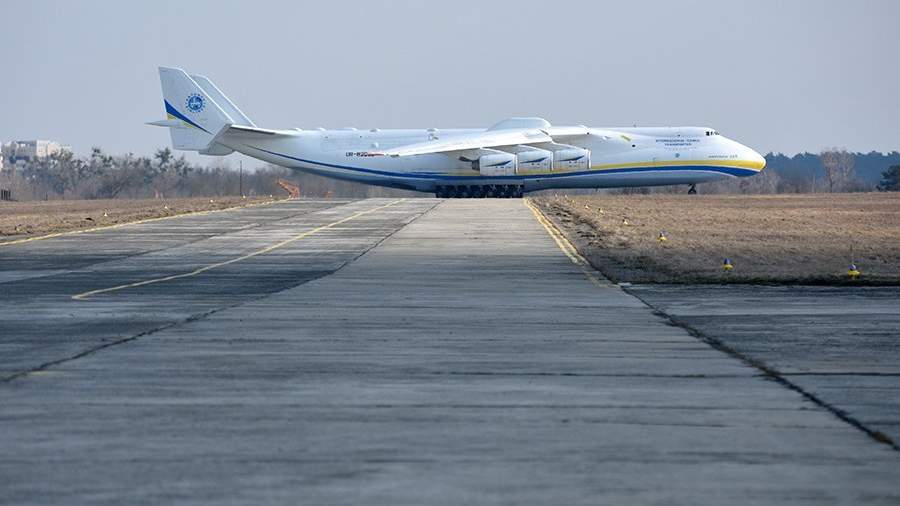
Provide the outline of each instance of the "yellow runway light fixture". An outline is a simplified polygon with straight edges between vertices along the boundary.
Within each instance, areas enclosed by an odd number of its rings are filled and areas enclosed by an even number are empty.
[[[849,251],[849,256],[850,264],[847,273],[848,278],[852,280],[858,279],[861,275],[861,273],[858,269],[855,263],[854,245],[851,241]]]
[[[667,242],[668,240],[667,235],[666,237],[665,231],[660,231],[658,236],[658,240],[660,244]]]
[[[730,260],[727,258],[725,258],[722,267],[723,271],[728,272],[730,272],[734,267]]]
[[[623,218],[622,222],[622,226],[628,226],[629,224],[627,218]]]

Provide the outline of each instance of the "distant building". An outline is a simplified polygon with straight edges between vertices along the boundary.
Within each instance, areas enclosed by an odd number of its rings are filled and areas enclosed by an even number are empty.
[[[12,141],[2,145],[2,154],[0,157],[10,162],[42,160],[64,151],[71,151],[70,147],[51,140],[25,140],[23,141]]]

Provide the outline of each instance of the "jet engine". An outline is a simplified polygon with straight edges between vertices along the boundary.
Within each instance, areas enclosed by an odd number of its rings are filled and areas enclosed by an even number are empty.
[[[547,150],[535,148],[527,145],[520,145],[522,146],[506,147],[500,149],[516,155],[518,170],[544,170],[548,171],[551,169],[553,160],[553,153]]]
[[[549,144],[540,145],[540,147],[553,152],[553,171],[568,171],[589,170],[591,165],[591,154],[590,150],[585,149],[574,146],[553,143]]]
[[[473,169],[479,171],[482,176],[500,176],[515,175],[517,167],[517,159],[516,155],[497,150],[489,149],[479,149],[477,152],[477,158],[472,158],[464,156],[459,157],[461,161],[471,162]]]

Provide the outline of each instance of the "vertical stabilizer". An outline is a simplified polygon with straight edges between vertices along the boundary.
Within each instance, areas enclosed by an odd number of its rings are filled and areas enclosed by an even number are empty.
[[[209,86],[211,93],[182,70],[177,68],[160,67],[159,71],[167,120],[152,124],[169,127],[174,149],[201,151],[210,154],[228,154],[232,150],[214,144],[214,138],[224,127],[234,124],[235,120],[220,106],[215,97],[224,98],[220,91],[207,79],[203,79]],[[237,108],[225,98],[228,107],[238,112]],[[247,118],[241,113],[242,119]]]
[[[214,100],[237,125],[256,127],[256,125],[211,81],[205,76],[195,74],[191,74],[190,77]]]

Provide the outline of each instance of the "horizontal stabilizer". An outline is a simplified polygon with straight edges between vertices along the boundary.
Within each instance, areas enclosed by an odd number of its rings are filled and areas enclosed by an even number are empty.
[[[285,133],[281,131],[240,125],[231,125],[226,133],[236,135],[244,134],[247,135],[260,135],[264,136],[285,135]]]
[[[145,123],[148,125],[164,127],[182,127],[184,123],[180,120],[172,119],[168,119],[164,120],[160,120]]]
[[[229,139],[269,139],[279,137],[291,137],[296,135],[291,131],[266,129],[262,128],[240,125],[229,125],[220,133],[216,137],[216,141],[226,141]]]

